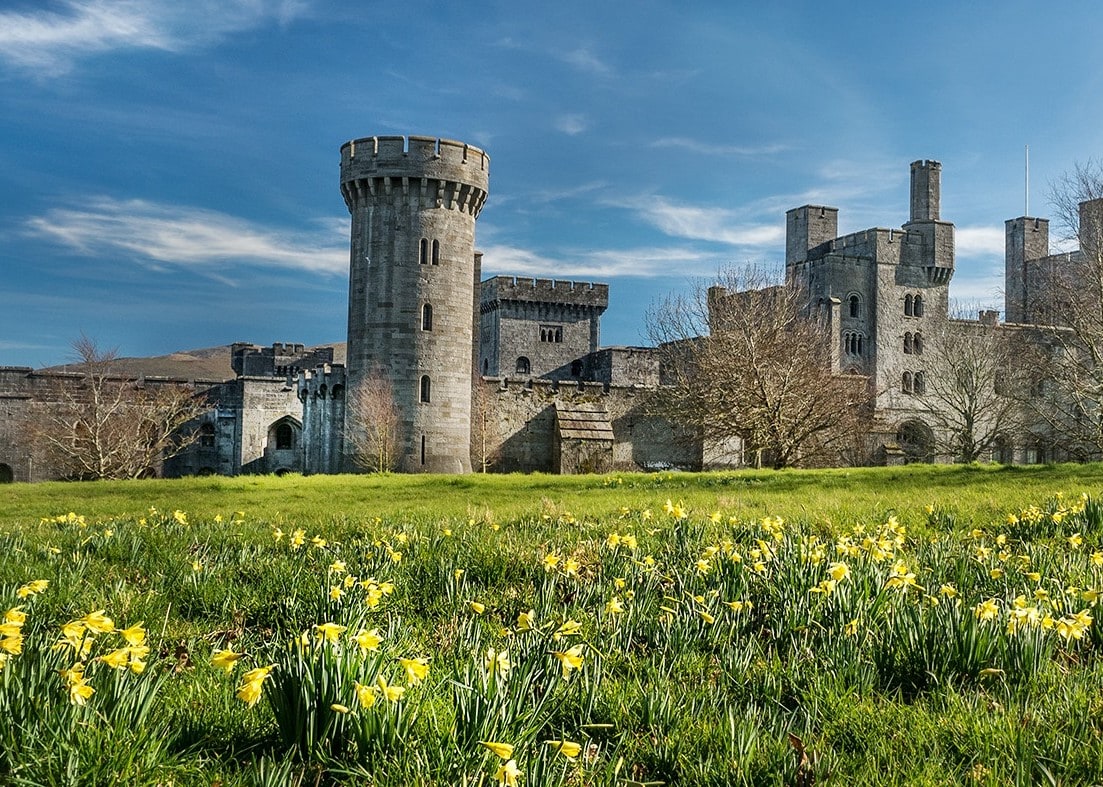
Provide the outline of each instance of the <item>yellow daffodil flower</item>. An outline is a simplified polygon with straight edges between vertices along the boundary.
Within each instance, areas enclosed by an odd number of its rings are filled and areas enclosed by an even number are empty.
[[[518,778],[522,775],[515,760],[510,759],[499,767],[495,774],[495,780],[507,787],[517,787],[518,783]]]
[[[583,653],[584,645],[580,644],[570,648],[566,651],[561,652],[557,651],[552,653],[561,664],[562,674],[564,679],[568,678],[573,670],[581,667],[583,660]]]
[[[378,629],[370,629],[372,630],[361,629],[354,638],[362,652],[377,651],[382,641],[382,637]]]
[[[429,669],[428,663],[428,659],[424,657],[412,658],[400,658],[399,662],[405,671],[408,685],[417,685],[426,677]]]
[[[581,752],[582,747],[580,743],[563,740],[547,740],[543,742],[564,756],[569,760],[575,760]]]
[[[499,742],[487,741],[478,741],[481,745],[503,760],[507,760],[511,759],[514,748],[512,744]]]
[[[242,654],[237,653],[230,649],[223,649],[211,655],[211,663],[228,674],[232,672],[238,660],[241,658]]]

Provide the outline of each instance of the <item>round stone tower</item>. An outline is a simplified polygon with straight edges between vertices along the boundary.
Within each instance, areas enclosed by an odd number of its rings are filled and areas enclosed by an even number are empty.
[[[398,467],[407,472],[469,473],[473,332],[478,277],[474,247],[475,222],[488,194],[489,157],[481,150],[460,142],[426,137],[379,136],[352,140],[341,147],[341,191],[351,215],[351,244],[347,365],[350,396],[380,383],[390,386],[400,417]],[[346,417],[356,417],[350,404]]]

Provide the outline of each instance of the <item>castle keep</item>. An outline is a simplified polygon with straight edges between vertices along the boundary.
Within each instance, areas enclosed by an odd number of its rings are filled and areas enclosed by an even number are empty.
[[[313,349],[294,344],[232,345],[226,375],[147,378],[150,384],[185,381],[211,401],[193,446],[158,469],[166,475],[263,472],[335,473],[355,470],[348,437],[359,394],[385,389],[393,399],[399,419],[399,469],[410,472],[462,473],[488,466],[501,471],[585,472],[618,469],[740,466],[744,460],[738,439],[714,446],[647,411],[648,394],[661,383],[655,348],[600,346],[600,320],[609,303],[609,287],[599,283],[497,276],[481,282],[481,255],[475,250],[475,225],[489,192],[489,156],[471,144],[428,137],[379,136],[353,140],[340,147],[340,190],[351,219],[347,345]],[[868,462],[935,461],[936,427],[918,400],[931,380],[929,342],[936,333],[993,330],[1027,333],[1029,324],[1051,320],[1047,287],[1078,254],[1050,255],[1047,219],[1022,216],[1006,221],[1006,323],[989,311],[976,320],[955,320],[949,312],[948,288],[955,269],[954,225],[940,216],[941,163],[924,160],[912,162],[907,220],[900,227],[876,228],[838,236],[838,209],[818,204],[794,208],[786,213],[785,280],[809,293],[810,307],[821,315],[834,373],[868,378],[876,395]],[[72,371],[4,367],[0,369],[0,482],[53,477],[26,439],[24,427],[39,409],[51,407],[51,391],[80,381]],[[1025,462],[1066,458],[1061,446],[1041,447],[1039,434],[1003,436],[992,459]],[[1103,216],[1103,200],[1081,206],[1089,217]]]

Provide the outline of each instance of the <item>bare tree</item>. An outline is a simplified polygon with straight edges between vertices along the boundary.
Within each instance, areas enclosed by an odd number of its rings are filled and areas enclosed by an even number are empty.
[[[366,377],[352,392],[347,402],[345,430],[348,443],[352,449],[354,463],[368,471],[384,473],[392,471],[396,467],[401,446],[401,412],[395,400],[393,388],[389,380],[382,374],[377,372]]]
[[[1078,244],[1078,251],[1048,259],[1036,272],[1036,289],[1044,293],[1040,298],[1040,314],[1035,318],[1047,324],[1035,330],[1036,339],[1025,359],[1036,368],[1035,378],[1026,389],[1026,401],[1038,426],[1035,437],[1048,439],[1079,459],[1091,459],[1103,456],[1103,161],[1093,160],[1076,166],[1051,185],[1050,194],[1061,239]]]
[[[982,313],[982,320],[964,320],[965,311],[959,308],[957,318],[948,320],[932,332],[906,340],[906,351],[922,355],[924,371],[921,386],[914,389],[914,399],[934,431],[937,451],[964,463],[973,462],[989,455],[1001,439],[1019,433],[1022,423],[1020,402],[1014,394],[1019,388],[1016,373],[1015,337],[995,322],[995,312]]]
[[[60,477],[86,479],[119,479],[136,478],[155,473],[164,460],[182,451],[197,438],[197,434],[185,427],[206,409],[206,401],[190,387],[174,383],[138,380],[114,373],[116,350],[101,350],[93,339],[83,335],[72,344],[76,359],[73,377],[58,378],[48,402],[42,404],[30,430],[43,449],[50,464]]]
[[[492,395],[482,380],[476,377],[473,385],[471,405],[471,457],[472,467],[483,473],[488,472],[499,458],[502,440],[499,416],[495,409]]]
[[[757,270],[723,272],[711,286],[701,282],[687,295],[671,295],[648,312],[648,334],[660,348],[661,385],[654,399],[653,409],[678,424],[695,429],[703,439],[721,443],[739,437],[757,460],[778,467],[844,462],[853,445],[853,435],[864,433],[871,403],[868,382],[863,376],[833,374],[831,341],[821,316],[811,311],[806,292],[795,284],[781,285]]]

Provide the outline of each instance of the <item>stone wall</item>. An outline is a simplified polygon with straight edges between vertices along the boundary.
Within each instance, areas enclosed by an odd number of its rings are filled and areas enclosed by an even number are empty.
[[[492,469],[499,472],[552,472],[558,466],[555,441],[555,405],[557,400],[600,403],[608,414],[614,433],[611,469],[624,470],[679,468],[696,469],[702,465],[700,441],[661,418],[647,413],[648,389],[640,387],[607,387],[599,383],[563,384],[542,380],[523,381],[501,378],[484,378],[480,381],[488,408],[497,415],[495,440],[500,447]]]

